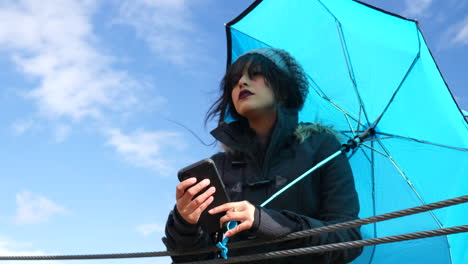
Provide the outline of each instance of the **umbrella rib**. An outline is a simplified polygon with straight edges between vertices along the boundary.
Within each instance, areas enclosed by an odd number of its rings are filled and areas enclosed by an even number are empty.
[[[352,125],[348,118],[350,118],[356,122],[360,125],[363,126],[360,122],[360,120],[353,116],[349,113],[347,112],[338,105],[332,101],[323,93],[319,87],[308,74],[306,74],[308,77],[313,83],[311,86],[316,93],[323,99],[329,103],[339,111],[343,113],[345,116],[352,133],[355,135],[352,131],[353,131]]]
[[[363,154],[370,164],[372,162],[368,155],[365,152],[362,148],[359,148],[359,149]],[[349,160],[353,157],[358,150],[354,149],[353,151],[348,157]]]
[[[388,133],[378,132],[376,133],[380,135],[389,136],[395,138],[402,139],[410,141],[413,141],[418,143],[434,145],[435,146],[447,148],[459,151],[468,152],[468,149],[466,148],[461,148],[445,145],[432,142],[424,140],[417,139],[408,137],[390,134]]]
[[[362,111],[367,122],[369,123],[369,119],[366,111],[364,106],[362,98],[357,87],[357,82],[356,82],[353,69],[350,56],[349,57],[349,52],[347,48],[346,42],[340,21],[337,18],[335,21],[337,26],[338,34],[340,38],[340,43],[343,51],[343,55],[344,55],[347,67],[349,76],[352,82],[353,86],[354,89],[359,102],[360,108],[360,112]]]
[[[379,122],[380,122],[381,118],[386,112],[392,103],[395,98],[397,94],[400,90],[403,84],[406,80],[409,74],[413,69],[416,63],[419,59],[420,58],[421,44],[419,36],[417,27],[416,27],[418,43],[418,51],[410,66],[406,72],[403,78],[399,84],[397,88],[390,99],[383,111],[380,115],[375,124],[376,127]]]
[[[375,190],[375,165],[374,167],[375,161],[374,152],[371,152],[371,170],[372,190],[372,203],[373,215],[376,215],[376,209]],[[372,249],[371,257],[369,259],[369,264],[373,262],[374,256],[375,256],[376,246],[374,245]],[[377,223],[374,223],[373,225],[374,237],[377,237]],[[371,142],[372,148],[374,143],[375,142]]]
[[[365,130],[359,130],[353,131],[355,130],[348,130],[350,131],[346,130],[340,130],[339,132],[344,134],[349,133],[354,133],[352,132],[361,133],[365,132]]]
[[[315,90],[318,95],[324,99],[329,100],[328,96],[325,95],[325,94],[319,86],[311,76],[306,72],[307,73],[305,73],[308,78],[311,82],[311,85],[314,90]]]
[[[371,157],[369,157],[363,148],[359,148],[359,149],[367,159],[371,165],[371,176],[372,194],[371,192],[372,200],[372,209],[373,215],[376,215],[375,193],[375,180],[374,159],[374,152],[371,152]],[[372,263],[373,260],[375,255],[376,248],[375,244],[373,247],[372,245],[372,251],[368,264]],[[377,238],[377,225],[378,224],[374,223],[372,224],[373,228],[373,236]],[[367,147],[368,147],[368,146],[364,144],[360,144],[363,145]],[[373,149],[374,148],[370,147],[369,148]],[[370,143],[373,144],[373,142]],[[355,153],[354,151],[353,154]]]
[[[345,42],[342,30],[341,24],[336,18],[335,20],[336,24],[340,39],[341,46],[342,48],[346,63],[348,71],[349,76],[352,82],[355,89],[356,89],[356,82],[354,73],[349,56],[349,53],[347,49],[346,42]]]
[[[362,98],[357,88],[357,82],[356,82],[350,56],[349,57],[349,52],[347,48],[346,42],[342,28],[341,23],[338,19],[321,0],[317,0],[324,8],[335,20],[335,22],[337,26],[338,35],[340,39],[340,43],[342,48],[348,71],[348,73],[352,83],[360,105],[360,109],[364,114],[367,123],[369,123],[369,119],[363,103]],[[361,126],[360,117],[359,120],[355,120],[358,122],[358,128],[360,124]]]
[[[332,101],[327,97],[326,96],[319,93],[314,86],[312,86],[315,91],[317,92],[320,97],[328,102],[334,107],[348,117],[349,117],[356,122],[360,124],[360,121],[358,119],[347,112],[338,105]],[[351,125],[349,121],[348,122],[350,126],[352,126]],[[352,129],[351,127],[349,128]]]
[[[378,150],[373,147],[370,146],[362,143],[361,145],[377,153],[378,153],[387,158],[392,158],[389,155]]]
[[[389,159],[394,166],[407,183],[409,186],[413,191],[421,202],[425,205],[427,204],[425,201],[416,189],[412,182],[411,181],[396,162],[390,154],[388,150],[383,143],[379,140],[377,140],[377,141],[385,152],[387,153]],[[441,227],[442,229],[442,225],[438,219],[432,211],[429,211],[429,212],[436,222],[440,229]]]
[[[345,117],[349,127],[351,130],[351,132],[353,136],[354,138],[356,135],[355,131],[354,131],[351,123],[348,117],[348,115],[344,114]],[[358,120],[357,124],[358,122],[358,127],[360,123]]]
[[[358,119],[361,120],[362,109],[360,107]],[[360,130],[359,129],[361,125],[360,121],[359,123],[358,121],[356,130]]]
[[[372,158],[368,156],[368,155],[361,147],[360,149],[361,151],[371,164],[372,164]]]
[[[351,130],[351,134],[352,132],[354,137],[355,135],[355,133],[353,131],[352,125],[348,118],[350,118],[359,124],[362,125],[359,119],[357,119],[350,114],[348,113],[335,103],[332,101],[326,98],[322,98],[325,100],[326,100],[333,106],[345,115],[348,125]]]
[[[381,141],[382,140],[377,140],[377,141],[385,152],[389,154],[389,159],[401,175],[402,176],[413,191],[421,202],[425,205],[427,204],[425,201],[416,189],[410,180],[403,171],[390,154],[389,152]],[[442,224],[432,210],[429,213],[439,227],[439,228],[443,228]],[[453,260],[450,248],[450,244],[447,237],[445,237],[447,241],[447,244],[449,248],[450,260],[451,263],[453,263]]]

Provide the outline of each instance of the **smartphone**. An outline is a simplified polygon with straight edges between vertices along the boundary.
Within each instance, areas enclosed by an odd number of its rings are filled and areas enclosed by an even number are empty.
[[[202,213],[199,220],[201,227],[205,232],[212,233],[217,231],[220,229],[219,224],[220,218],[226,213],[224,212],[213,215],[209,214],[208,211],[213,208],[223,204],[229,202],[230,200],[225,190],[225,188],[217,169],[213,160],[209,159],[204,159],[199,161],[180,170],[178,173],[179,182],[189,178],[194,177],[197,179],[197,183],[201,182],[204,179],[210,179],[210,185],[205,188],[198,193],[193,199],[205,192],[209,188],[213,185],[216,189],[215,193],[213,194],[214,200]]]

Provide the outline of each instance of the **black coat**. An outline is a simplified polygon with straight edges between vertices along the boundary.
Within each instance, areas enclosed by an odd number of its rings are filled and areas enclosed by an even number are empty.
[[[227,147],[230,151],[218,153],[212,157],[221,175],[231,201],[247,200],[257,206],[254,224],[251,230],[243,232],[231,238],[231,241],[257,238],[262,239],[271,239],[280,237],[293,232],[356,219],[359,211],[358,199],[350,166],[346,156],[342,154],[308,176],[262,208],[258,206],[277,191],[309,169],[338,150],[340,145],[335,136],[329,133],[319,131],[316,126],[309,128],[302,123],[298,130],[297,113],[280,108],[278,118],[267,148],[263,150],[253,131],[240,121],[224,124],[212,131],[212,135]],[[216,239],[213,234],[206,234],[196,225],[190,225],[173,209],[166,225],[166,237],[164,241],[168,249],[189,250],[213,245]],[[284,249],[294,247],[303,247],[355,240],[361,239],[359,227],[318,235],[307,238],[275,244],[270,244],[247,249],[229,250],[230,257]],[[346,263],[357,257],[362,251],[358,248],[324,253],[319,255],[307,255],[266,261],[257,263]],[[175,262],[195,260],[201,258],[213,258],[213,255],[204,255],[200,257],[182,257],[174,258]]]

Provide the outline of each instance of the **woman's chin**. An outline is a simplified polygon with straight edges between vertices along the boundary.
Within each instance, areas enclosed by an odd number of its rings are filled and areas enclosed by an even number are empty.
[[[251,120],[261,118],[263,115],[263,117],[266,115],[271,116],[273,113],[271,112],[276,110],[269,108],[268,109],[255,107],[248,107],[250,108],[244,107],[246,108],[241,108],[240,111],[237,111],[239,114],[247,119]]]

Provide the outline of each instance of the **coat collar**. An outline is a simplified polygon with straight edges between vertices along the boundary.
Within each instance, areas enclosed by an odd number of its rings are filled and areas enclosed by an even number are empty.
[[[242,152],[253,153],[256,149],[256,142],[258,142],[256,134],[248,125],[247,120],[239,120],[229,123],[223,123],[211,132],[214,138],[221,142],[221,143],[234,150]],[[273,130],[268,148],[266,153],[275,153],[280,149],[294,137],[294,132],[298,123],[298,115],[297,111],[278,106],[278,118]]]

